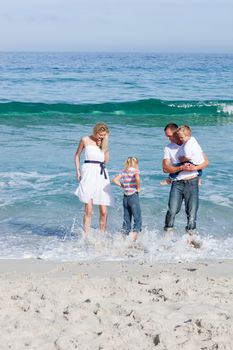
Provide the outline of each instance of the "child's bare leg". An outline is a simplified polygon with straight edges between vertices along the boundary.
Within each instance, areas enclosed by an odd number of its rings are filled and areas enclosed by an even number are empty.
[[[191,234],[188,234],[187,243],[188,245],[192,245],[192,241],[193,239]]]
[[[161,185],[166,185],[171,184],[172,180],[169,178],[166,179],[161,181],[160,184]]]
[[[132,238],[133,242],[137,242],[136,241],[138,237],[138,233],[136,232],[132,232]]]
[[[175,229],[171,228],[167,230],[165,230],[165,239],[169,241],[173,239],[174,234],[174,230]]]

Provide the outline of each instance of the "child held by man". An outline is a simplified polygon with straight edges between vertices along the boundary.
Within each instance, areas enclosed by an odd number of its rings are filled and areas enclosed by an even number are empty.
[[[195,165],[199,165],[204,162],[204,159],[203,152],[200,146],[195,137],[192,136],[192,132],[191,128],[187,125],[183,125],[176,130],[176,133],[182,143],[178,152],[177,155],[179,162],[177,165],[178,166],[185,163],[189,163]],[[177,173],[169,174],[169,178],[160,182],[161,186],[162,185],[170,184],[172,181],[176,181],[176,180],[179,173],[178,171]],[[202,170],[198,170],[199,181],[199,185],[201,185],[201,182]]]

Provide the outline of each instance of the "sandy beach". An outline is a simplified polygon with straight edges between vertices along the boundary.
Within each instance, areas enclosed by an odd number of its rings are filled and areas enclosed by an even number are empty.
[[[184,349],[193,350],[233,349],[233,261],[202,261],[189,263],[157,264],[152,265],[136,262],[111,262],[73,263],[51,262],[40,260],[0,260],[0,303],[1,349],[41,349],[45,350],[90,349]]]

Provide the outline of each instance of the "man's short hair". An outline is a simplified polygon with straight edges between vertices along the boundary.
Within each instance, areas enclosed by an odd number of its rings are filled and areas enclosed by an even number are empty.
[[[178,127],[178,125],[174,123],[170,123],[166,125],[164,129],[165,132],[167,129],[176,130]]]

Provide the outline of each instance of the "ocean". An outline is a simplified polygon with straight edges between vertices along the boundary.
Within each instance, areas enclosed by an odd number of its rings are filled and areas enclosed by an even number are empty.
[[[233,97],[233,54],[193,54],[117,53],[0,53],[0,126],[1,132],[0,177],[0,258],[34,258],[63,261],[108,260],[139,260],[167,262],[190,261],[197,259],[222,259],[233,258],[233,175],[232,171]],[[113,186],[116,204],[108,213],[108,231],[105,237],[98,233],[98,208],[94,209],[93,230],[88,242],[82,238],[82,226],[83,206],[74,194],[77,184],[75,173],[74,155],[81,136],[91,134],[93,125],[99,121],[107,122],[110,129],[110,159],[108,170],[111,178],[121,170],[125,159],[132,155],[139,158],[142,188],[140,198],[144,228],[140,236],[141,250],[128,248],[129,242],[121,237],[120,231],[122,222],[122,194],[120,189]],[[202,244],[200,250],[187,246],[184,230],[186,224],[184,206],[176,219],[176,233],[172,241],[164,239],[163,228],[170,186],[160,186],[160,181],[166,177],[161,168],[164,147],[168,142],[164,135],[163,128],[169,122],[190,125],[195,136],[209,159],[210,165],[203,172],[197,226]]]

